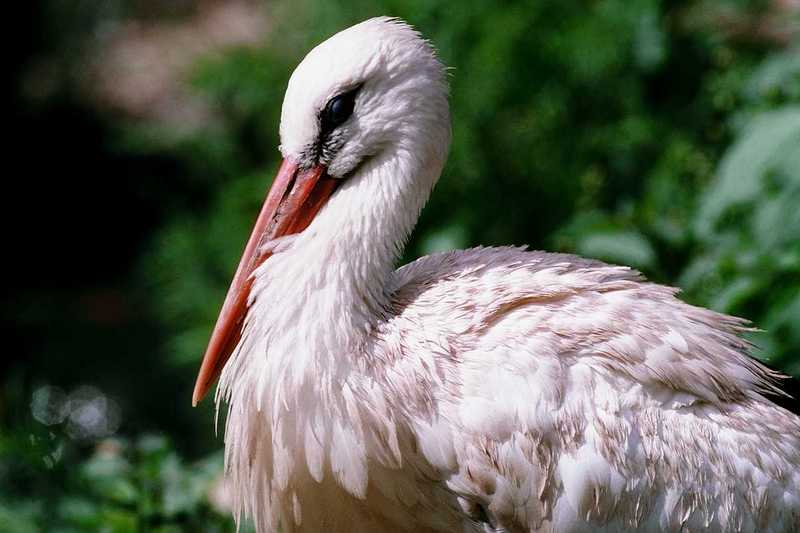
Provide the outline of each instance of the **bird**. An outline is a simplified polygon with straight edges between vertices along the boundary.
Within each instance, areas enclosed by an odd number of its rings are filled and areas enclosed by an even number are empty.
[[[800,530],[800,417],[774,403],[783,376],[750,356],[751,347],[743,337],[749,322],[682,302],[673,288],[649,282],[633,269],[566,254],[532,251],[524,247],[483,247],[436,253],[397,267],[406,242],[446,163],[451,136],[447,71],[432,44],[407,22],[382,16],[348,27],[312,49],[294,70],[285,92],[280,121],[281,162],[237,269],[203,359],[193,395],[195,406],[216,382],[217,417],[225,404],[225,471],[236,521],[251,520],[258,532],[437,532],[742,531],[783,532]]]

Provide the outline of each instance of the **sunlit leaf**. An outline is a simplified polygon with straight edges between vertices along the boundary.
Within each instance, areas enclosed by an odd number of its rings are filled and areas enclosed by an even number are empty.
[[[621,230],[610,232],[600,232],[587,235],[580,239],[576,248],[583,255],[608,261],[612,263],[632,266],[639,269],[648,269],[653,267],[656,259],[655,253],[651,245],[643,235],[634,231]]]
[[[782,159],[788,154],[797,154],[800,149],[800,107],[787,107],[774,111],[766,112],[758,115],[746,126],[742,136],[722,160],[716,180],[704,194],[696,224],[698,234],[704,237],[709,237],[722,216],[734,207],[740,207],[755,200],[758,195],[763,192],[770,172],[777,166],[782,165]]]

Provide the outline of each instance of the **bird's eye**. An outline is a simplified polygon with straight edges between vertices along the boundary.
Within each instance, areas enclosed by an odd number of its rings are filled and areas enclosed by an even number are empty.
[[[329,101],[322,113],[322,131],[329,132],[336,128],[348,120],[353,112],[358,88],[336,96]]]

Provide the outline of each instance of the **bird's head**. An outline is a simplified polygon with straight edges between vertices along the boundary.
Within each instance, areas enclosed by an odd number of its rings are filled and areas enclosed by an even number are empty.
[[[447,120],[446,84],[443,68],[430,44],[408,25],[396,19],[383,17],[368,20],[338,33],[312,50],[295,70],[288,84],[281,115],[281,151],[285,158],[295,160],[302,166],[309,167],[319,164],[325,166],[328,176],[344,179],[368,158],[416,137],[426,126]]]
[[[268,194],[229,290],[206,352],[195,387],[193,403],[198,403],[216,379],[239,341],[255,269],[269,257],[265,244],[304,231],[327,204],[346,202],[342,183],[386,179],[385,173],[361,172],[369,163],[393,155],[431,167],[422,172],[405,173],[418,182],[391,185],[410,188],[420,197],[426,198],[441,170],[450,142],[446,73],[432,46],[407,24],[397,19],[382,17],[368,20],[338,33],[312,50],[297,67],[290,79],[283,104],[280,128],[282,164]],[[364,187],[362,197],[376,189]]]

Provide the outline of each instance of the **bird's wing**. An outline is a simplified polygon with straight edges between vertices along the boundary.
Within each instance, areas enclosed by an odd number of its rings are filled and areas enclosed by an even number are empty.
[[[600,525],[614,531],[627,526],[656,530],[703,528],[788,531],[800,523],[800,419],[766,400],[763,393],[774,390],[774,374],[748,356],[748,344],[737,335],[747,326],[743,321],[686,304],[675,298],[676,290],[644,282],[631,270],[567,256],[506,248],[476,250],[432,256],[398,270],[389,354],[397,389],[406,391],[403,406],[426,461],[449,474],[447,484],[479,518],[506,531],[531,531],[554,526],[558,530],[593,530]]]

